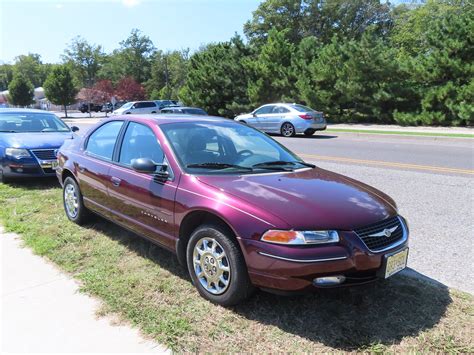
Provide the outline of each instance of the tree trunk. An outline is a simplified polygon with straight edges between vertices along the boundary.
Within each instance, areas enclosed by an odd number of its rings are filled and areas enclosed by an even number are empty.
[[[65,115],[66,119],[68,117],[67,114],[67,107],[68,106],[64,105]]]

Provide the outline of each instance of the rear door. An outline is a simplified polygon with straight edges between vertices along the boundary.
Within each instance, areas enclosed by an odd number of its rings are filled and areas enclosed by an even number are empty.
[[[290,111],[290,110],[285,107],[280,105],[275,105],[277,106],[274,106],[271,112],[267,116],[265,121],[266,125],[266,129],[268,132],[279,133],[282,123],[287,121],[291,121],[290,117],[287,120],[287,115],[289,115]]]
[[[81,190],[86,207],[98,212],[106,216],[110,216],[110,202],[108,194],[108,188],[110,180],[109,171],[117,141],[124,124],[122,120],[110,121],[102,125],[89,135],[85,143],[84,150],[84,154],[78,155],[76,163],[76,169]]]
[[[159,142],[151,127],[144,124],[131,121],[127,126],[121,143],[110,169],[111,183],[109,193],[113,208],[114,219],[125,226],[155,240],[166,247],[173,249],[175,241],[173,233],[174,217],[174,202],[176,190],[176,186],[173,180],[173,174],[170,170],[170,178],[166,181],[156,181],[151,174],[139,173],[131,168],[132,159],[143,158],[149,158],[159,164],[167,161]]]

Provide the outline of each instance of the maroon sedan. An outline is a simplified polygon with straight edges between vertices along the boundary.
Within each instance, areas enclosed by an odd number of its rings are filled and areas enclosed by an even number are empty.
[[[59,167],[56,173],[63,187],[65,212],[70,220],[79,224],[86,222],[90,212],[98,214],[174,252],[182,264],[187,266],[192,280],[203,297],[216,303],[230,305],[240,302],[249,296],[256,287],[279,292],[304,291],[317,288],[360,284],[391,276],[406,267],[408,230],[405,220],[398,215],[395,203],[389,196],[365,184],[307,163],[265,134],[243,124],[215,117],[166,115],[156,116],[128,116],[101,121],[83,137],[67,140],[58,153]]]

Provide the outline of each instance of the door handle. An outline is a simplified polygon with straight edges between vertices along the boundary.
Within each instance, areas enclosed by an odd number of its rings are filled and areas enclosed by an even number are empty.
[[[121,179],[114,177],[112,177],[111,180],[112,184],[117,187],[120,185],[121,181]]]

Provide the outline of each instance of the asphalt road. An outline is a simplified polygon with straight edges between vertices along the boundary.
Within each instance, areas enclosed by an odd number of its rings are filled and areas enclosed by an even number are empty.
[[[288,138],[274,137],[281,143],[308,161],[322,167],[351,177],[373,186],[387,193],[394,198],[398,205],[400,214],[408,218],[410,230],[410,252],[408,266],[421,274],[445,284],[474,294],[474,218],[474,140],[458,138],[437,138],[345,133],[317,133],[312,138],[302,137]],[[92,123],[74,123],[84,132]]]

